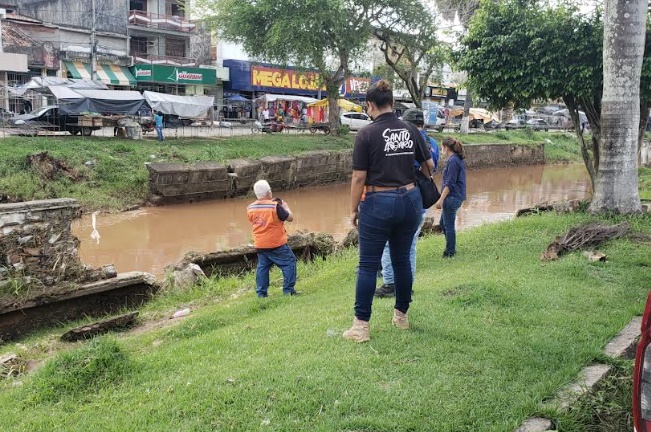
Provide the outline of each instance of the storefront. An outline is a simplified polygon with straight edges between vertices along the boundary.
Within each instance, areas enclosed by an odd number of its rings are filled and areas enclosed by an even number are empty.
[[[107,85],[119,87],[130,87],[136,85],[136,80],[127,67],[113,64],[97,64],[96,73],[100,81]],[[68,61],[63,61],[64,68],[63,73],[63,77],[77,79],[91,80],[91,66],[87,63]]]
[[[150,64],[136,64],[131,69],[137,83],[138,89],[176,95],[197,95],[214,94],[216,88],[221,84],[217,78],[217,73],[216,69],[179,66],[173,66]]]
[[[299,100],[289,100],[275,99],[271,102],[260,97],[266,95],[292,95],[320,99],[326,97],[326,90],[324,86],[319,87],[320,77],[319,72],[284,68],[262,63],[253,63],[248,61],[225,59],[222,64],[230,70],[230,81],[224,85],[224,95],[239,95],[254,101],[264,100],[267,106],[253,106],[253,116],[260,117],[265,108],[271,111],[271,116],[278,112],[285,116],[289,115],[296,118],[306,112],[306,103]],[[352,99],[363,99],[366,91],[371,82],[370,78],[349,77],[340,89],[340,96]]]

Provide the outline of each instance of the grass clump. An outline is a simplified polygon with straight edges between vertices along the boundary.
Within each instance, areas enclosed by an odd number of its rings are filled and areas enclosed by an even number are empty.
[[[651,168],[639,168],[639,181],[640,197],[642,200],[651,201]]]
[[[85,395],[89,396],[109,386],[117,384],[123,381],[133,367],[133,363],[130,357],[115,340],[108,338],[97,338],[75,350],[60,353],[36,373],[26,390],[28,404],[37,404],[45,402],[56,402],[62,398],[69,397],[81,398]]]

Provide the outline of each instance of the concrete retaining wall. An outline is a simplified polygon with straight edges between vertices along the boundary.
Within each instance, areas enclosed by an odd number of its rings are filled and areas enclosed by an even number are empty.
[[[112,265],[97,269],[86,267],[81,261],[78,254],[79,241],[71,232],[71,222],[80,216],[80,206],[74,199],[55,199],[0,205],[0,342],[20,337],[40,327],[57,324],[85,316],[102,315],[127,307],[138,305],[147,299],[158,287],[153,276],[143,273],[118,275]]]
[[[264,178],[268,180],[273,190],[278,191],[300,187],[347,180],[352,172],[352,149],[343,152],[314,151],[295,156],[267,156],[259,160],[245,159],[237,159],[224,164],[206,162],[197,164],[175,164],[153,163],[147,165],[150,175],[150,201],[154,204],[166,204],[178,202],[190,202],[213,198],[222,198],[248,194],[256,180]],[[536,145],[521,145],[488,144],[466,146],[466,165],[470,168],[479,168],[512,165],[531,165],[544,163],[544,144]]]

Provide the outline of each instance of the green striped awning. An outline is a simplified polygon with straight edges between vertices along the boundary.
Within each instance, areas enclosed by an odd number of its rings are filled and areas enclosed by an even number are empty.
[[[100,81],[106,84],[124,86],[136,86],[136,80],[128,69],[128,68],[122,66],[103,64],[97,64],[97,75]],[[90,65],[86,63],[64,61],[65,67],[72,77],[78,79],[91,80],[91,74]]]

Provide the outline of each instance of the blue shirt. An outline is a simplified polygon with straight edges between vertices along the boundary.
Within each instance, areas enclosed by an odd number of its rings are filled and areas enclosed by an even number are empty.
[[[156,127],[163,127],[163,116],[161,115],[156,114],[155,117],[154,115]]]
[[[425,140],[429,145],[430,149],[430,153],[433,161],[434,169],[433,173],[437,171],[438,164],[439,160],[439,149],[437,141],[433,138],[428,136],[424,130],[420,130],[421,134]],[[417,160],[415,163],[416,168],[420,168],[420,164]]]
[[[464,161],[455,153],[447,159],[443,174],[442,190],[447,186],[449,188],[449,192],[448,196],[458,199],[462,201],[466,199],[466,169]]]

